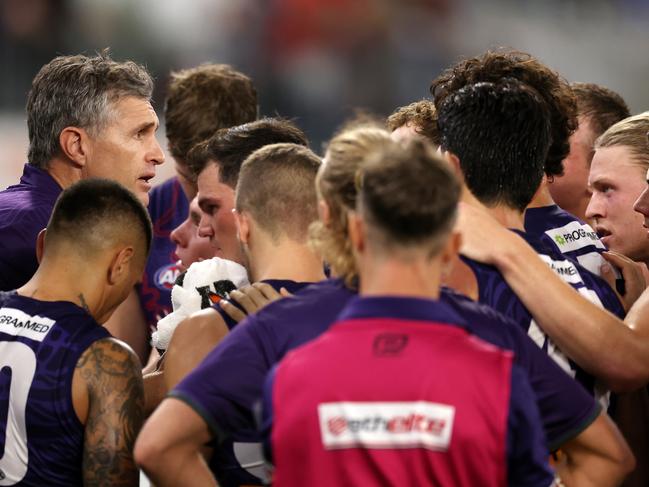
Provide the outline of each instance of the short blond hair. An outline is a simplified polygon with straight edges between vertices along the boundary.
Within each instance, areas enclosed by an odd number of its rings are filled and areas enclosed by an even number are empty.
[[[324,161],[317,178],[316,183],[319,195],[327,203],[330,213],[330,221],[327,226],[321,221],[314,222],[309,229],[310,244],[330,266],[333,272],[338,276],[343,277],[348,284],[352,283],[357,274],[357,269],[348,237],[347,224],[347,211],[355,209],[357,193],[356,184],[356,176],[366,157],[378,148],[389,147],[394,144],[388,132],[382,129],[373,127],[358,127],[338,134],[329,142]]]
[[[619,146],[624,146],[628,148],[634,158],[634,162],[641,166],[645,169],[649,169],[649,144],[647,138],[647,134],[649,131],[649,111],[637,115],[629,117],[613,125],[600,136],[595,142],[594,147],[595,149]]]

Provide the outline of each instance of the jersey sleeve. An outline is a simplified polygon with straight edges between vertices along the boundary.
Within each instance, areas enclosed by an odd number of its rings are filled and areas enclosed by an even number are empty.
[[[514,365],[512,369],[507,441],[507,457],[508,485],[512,487],[547,487],[552,485],[554,481],[554,474],[548,463],[549,456],[545,447],[545,440],[541,424],[539,412],[536,406],[531,388],[524,373],[518,366]]]
[[[204,359],[202,363],[168,394],[185,402],[197,412],[206,422],[210,428],[215,439],[221,441],[235,432],[240,439],[244,440],[248,434],[253,441],[257,433],[256,423],[252,409],[261,396],[264,380],[270,367],[263,349],[263,341],[252,327],[252,317],[240,324]]]
[[[230,331],[236,326],[238,322],[236,321],[227,314],[219,304],[220,301],[212,305],[212,307],[221,317]],[[247,314],[245,310],[237,301],[233,300],[229,300],[230,303],[235,306],[239,309],[245,314]]]

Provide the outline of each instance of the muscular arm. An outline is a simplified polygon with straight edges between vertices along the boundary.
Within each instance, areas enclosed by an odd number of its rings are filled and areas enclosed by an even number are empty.
[[[85,425],[83,464],[84,486],[138,486],[139,478],[132,453],[134,443],[143,421],[144,394],[139,361],[133,352],[121,342],[112,338],[97,341],[83,353],[77,364],[73,380],[73,399],[78,416]]]
[[[227,335],[229,330],[219,313],[210,308],[195,313],[180,323],[174,332],[165,355],[165,367],[164,378],[168,392],[197,366],[220,341]]]
[[[606,383],[615,392],[634,390],[649,382],[649,294],[646,290],[631,308],[624,322],[605,310],[591,303],[557,276],[520,237],[502,227],[483,210],[463,205],[459,224],[464,242],[461,252],[471,258],[497,267],[503,276],[543,329],[564,352],[585,370]]]
[[[147,421],[136,443],[135,452],[136,461],[155,485],[159,487],[183,485],[187,487],[200,486],[216,486],[217,484],[201,454],[201,447],[211,439],[207,424],[192,408],[182,401],[175,398],[167,398]]]
[[[590,487],[619,485],[625,477],[634,467],[635,463],[633,455],[616,427],[607,415],[603,411],[594,422],[579,435],[562,446],[562,450],[566,457],[566,461],[561,462],[555,466],[557,473],[567,486],[586,486]]]
[[[149,356],[148,330],[145,318],[142,310],[137,292],[134,287],[126,299],[114,312],[111,317],[104,325],[104,326],[114,337],[127,343],[136,353],[142,364],[147,364]]]

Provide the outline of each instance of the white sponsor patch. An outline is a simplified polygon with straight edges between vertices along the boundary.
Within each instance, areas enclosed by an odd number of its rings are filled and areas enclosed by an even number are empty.
[[[22,336],[39,342],[43,341],[55,323],[55,321],[51,319],[37,315],[33,316],[27,314],[20,310],[11,308],[0,308],[0,332],[15,336]]]
[[[455,406],[423,401],[414,402],[346,402],[326,403],[318,405],[318,411],[322,442],[325,448],[332,449],[360,447],[371,448],[405,448],[418,447],[441,451],[447,450],[450,444],[455,412]]]
[[[579,264],[589,271],[596,275],[601,276],[601,266],[605,264],[609,265],[601,255],[599,252],[593,251],[586,254],[577,256],[577,260]]]
[[[549,236],[562,252],[577,250],[588,246],[593,245],[601,249],[605,249],[605,247],[601,242],[595,231],[588,224],[581,224],[577,220],[564,226],[546,231],[545,234]]]
[[[554,272],[558,275],[566,282],[573,284],[583,284],[583,280],[578,270],[574,264],[567,260],[562,260],[560,261],[554,260],[547,255],[539,254],[539,257],[551,267]]]

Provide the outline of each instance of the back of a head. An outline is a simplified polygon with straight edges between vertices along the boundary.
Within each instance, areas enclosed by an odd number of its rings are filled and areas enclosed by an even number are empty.
[[[69,249],[74,248],[74,253],[90,265],[89,259],[118,244],[132,245],[141,256],[143,264],[149,251],[152,239],[152,226],[147,210],[133,194],[117,182],[101,179],[87,179],[76,183],[65,190],[58,199],[47,227],[45,256],[51,251],[55,252],[59,248],[65,249],[70,256]]]
[[[242,165],[236,191],[236,207],[239,212],[246,211],[250,213],[258,226],[276,242],[283,237],[301,243],[306,243],[309,225],[318,218],[315,179],[322,160],[309,149],[301,145],[284,143],[265,146],[251,154]]]
[[[594,137],[598,137],[614,124],[626,118],[630,117],[630,111],[624,99],[617,93],[605,87],[592,83],[572,83],[571,86],[576,99],[578,111],[578,115],[587,119],[592,130]]]
[[[330,221],[326,225],[320,221],[314,222],[309,230],[310,242],[338,276],[342,276],[350,280],[356,275],[357,271],[347,233],[347,211],[356,208],[357,190],[355,180],[357,172],[371,151],[394,144],[388,132],[382,129],[373,127],[361,127],[338,133],[329,143],[324,160],[317,179],[317,189],[329,208]]]
[[[512,79],[506,79],[496,83],[479,83],[462,88],[444,100],[438,110],[438,122],[442,140],[442,147],[457,156],[468,188],[483,204],[490,206],[501,204],[522,211],[528,205],[542,181],[545,160],[550,140],[550,130],[546,107],[538,95],[531,87]]]
[[[480,56],[461,61],[444,72],[432,82],[430,90],[434,97],[435,106],[439,108],[445,99],[464,86],[481,82],[497,82],[504,78],[513,78],[532,87],[545,103],[550,118],[551,142],[545,163],[545,174],[550,176],[563,174],[563,161],[570,151],[569,137],[577,128],[577,109],[575,99],[569,84],[555,72],[527,53],[516,51],[507,51],[497,52],[489,51]]]
[[[398,250],[423,249],[430,258],[438,254],[450,233],[455,222],[461,190],[460,185],[448,164],[436,155],[429,143],[421,140],[411,140],[405,145],[396,145],[372,152],[359,172],[359,191],[357,207],[367,227],[367,244],[393,255],[399,255]]]
[[[258,109],[257,92],[250,78],[225,64],[207,64],[172,73],[165,104],[165,128],[171,154],[179,161],[184,161],[190,149],[196,144],[213,135],[217,130],[231,127],[254,121],[257,117]]]
[[[130,96],[150,100],[154,83],[145,68],[131,61],[118,62],[111,59],[106,50],[91,58],[83,55],[59,56],[43,66],[33,81],[26,106],[29,137],[28,163],[40,168],[46,168],[49,161],[60,153],[59,137],[64,127],[73,126],[83,128],[95,136],[111,119],[112,113],[111,106],[122,98]]]
[[[308,146],[308,141],[304,133],[292,123],[287,120],[276,118],[264,118],[259,120],[234,127],[220,130],[209,139],[194,146],[188,156],[188,163],[193,175],[198,176],[210,161],[218,164],[220,181],[235,189],[242,163],[248,156],[258,149],[267,145],[285,143]]]
[[[613,125],[600,136],[595,142],[595,149],[622,146],[627,147],[633,157],[633,161],[645,169],[649,169],[649,147],[647,141],[647,134],[649,131],[649,111],[629,117]]]
[[[438,146],[441,142],[437,125],[437,119],[435,106],[432,100],[423,99],[418,101],[397,109],[389,116],[386,123],[389,130],[393,131],[403,126],[409,125],[413,127],[416,132]]]

